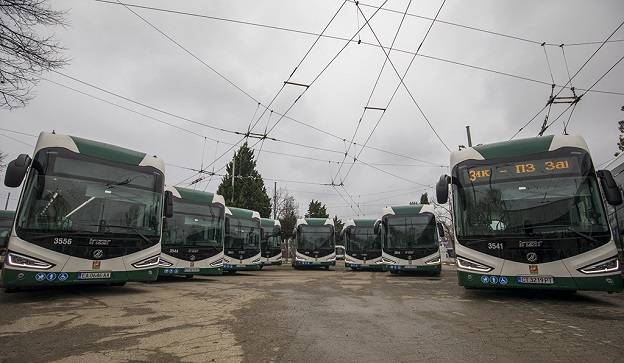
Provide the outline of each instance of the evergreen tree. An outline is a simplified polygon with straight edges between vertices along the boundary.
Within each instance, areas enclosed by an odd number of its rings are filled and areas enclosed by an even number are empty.
[[[420,202],[421,205],[430,204],[429,201],[428,197],[428,193],[425,193],[421,195]]]
[[[309,205],[308,210],[308,211],[305,216],[305,218],[329,218],[329,215],[326,210],[326,206],[319,201],[312,200]]]
[[[339,220],[336,214],[333,220],[335,228],[335,232],[338,234],[341,232],[344,226],[344,224],[340,218]]]
[[[247,143],[244,143],[235,154],[231,162],[226,165],[226,173],[216,192],[225,198],[226,205],[258,211],[262,217],[271,218],[271,201],[267,193],[262,177],[256,168],[256,164],[253,151],[249,148]],[[232,186],[232,175],[234,175],[234,186]]]

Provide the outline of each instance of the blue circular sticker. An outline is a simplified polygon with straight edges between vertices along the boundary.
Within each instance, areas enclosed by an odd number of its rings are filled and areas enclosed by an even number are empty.
[[[62,273],[58,275],[58,280],[60,281],[64,281],[68,279],[68,274],[66,273]]]
[[[37,281],[41,281],[45,280],[46,276],[46,274],[42,272],[35,274],[35,278]]]
[[[492,276],[490,279],[490,282],[493,284],[497,284],[498,282],[498,278],[496,276]]]
[[[501,276],[499,282],[500,280],[500,284],[505,285],[508,283],[508,279],[506,278],[507,277]]]
[[[47,280],[51,281],[55,280],[57,275],[55,274],[57,273],[48,273],[46,277]]]
[[[489,281],[489,280],[488,276],[482,276],[481,278],[481,282],[484,283],[488,283]]]

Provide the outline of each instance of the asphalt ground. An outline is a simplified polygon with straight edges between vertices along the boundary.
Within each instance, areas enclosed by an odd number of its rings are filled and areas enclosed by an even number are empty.
[[[599,292],[580,292],[573,294],[540,291],[466,290],[458,285],[454,265],[444,265],[441,276],[346,270],[341,260],[331,269],[294,270],[290,265],[267,267],[259,271],[196,278],[171,277],[152,283],[128,283],[125,287],[83,286],[40,288],[0,295],[0,362],[345,362],[624,362],[624,295]]]

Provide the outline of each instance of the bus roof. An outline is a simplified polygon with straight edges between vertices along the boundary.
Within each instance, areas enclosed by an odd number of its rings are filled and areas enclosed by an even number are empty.
[[[256,219],[260,220],[261,218],[259,212],[251,210],[241,208],[231,207],[227,207],[226,205],[225,213],[233,216],[240,217]]]
[[[298,220],[297,218],[296,226],[303,225],[309,225],[318,226],[329,225],[334,226],[334,224],[333,219],[327,218],[299,218]]]
[[[152,166],[164,172],[165,168],[164,163],[161,159],[155,156],[150,156],[145,153],[97,141],[67,135],[45,132],[40,133],[34,152],[35,154],[40,150],[46,148],[64,148],[72,152],[86,155],[97,158],[131,165],[144,166]]]
[[[434,206],[427,204],[423,205],[419,204],[414,205],[392,206],[383,208],[382,211],[383,216],[392,215],[412,215],[422,213],[434,213]]]
[[[15,215],[15,211],[9,210],[0,210],[0,218],[3,219],[13,219]]]
[[[276,220],[268,218],[261,218],[261,226],[280,226],[281,228],[281,224],[279,220]]]
[[[451,169],[460,162],[467,160],[483,160],[528,155],[555,150],[562,147],[575,147],[589,151],[589,149],[584,139],[579,135],[549,135],[545,136],[512,140],[481,145],[470,147],[457,151],[451,152]]]
[[[198,202],[211,203],[215,203],[225,205],[224,197],[218,194],[207,192],[199,191],[191,189],[178,187],[166,186],[165,189],[172,192],[173,195],[178,198]]]
[[[343,227],[343,230],[347,228],[352,226],[357,227],[373,227],[377,219],[348,219],[345,223]]]

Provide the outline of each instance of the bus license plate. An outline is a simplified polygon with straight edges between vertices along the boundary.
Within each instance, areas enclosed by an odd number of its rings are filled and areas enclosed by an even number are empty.
[[[554,284],[554,278],[551,276],[518,276],[518,283],[525,284]]]
[[[111,272],[105,272],[99,271],[101,272],[79,272],[78,275],[78,279],[80,280],[101,279],[107,279],[111,278]]]
[[[238,264],[234,267],[243,268],[247,266],[244,264]]]
[[[198,268],[184,268],[183,272],[187,273],[192,272],[198,272],[201,270]]]

